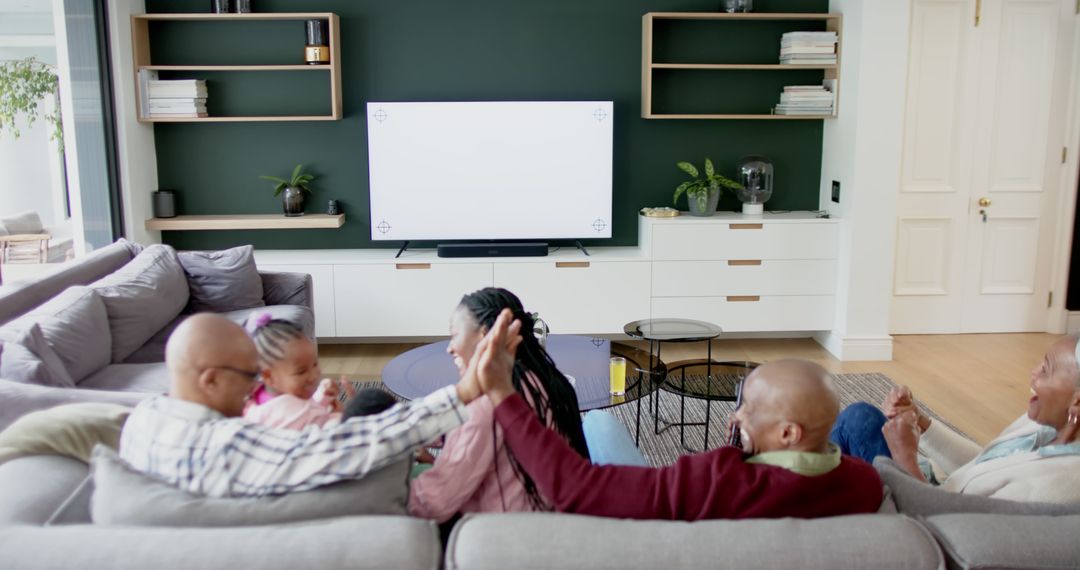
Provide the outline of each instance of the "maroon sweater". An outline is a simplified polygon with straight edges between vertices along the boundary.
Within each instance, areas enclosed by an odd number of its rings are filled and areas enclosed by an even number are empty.
[[[838,467],[821,476],[803,476],[781,467],[746,463],[740,449],[728,447],[681,457],[672,465],[656,468],[591,464],[572,450],[563,438],[541,424],[518,394],[504,400],[495,410],[495,418],[504,430],[506,441],[515,456],[541,492],[558,511],[619,518],[684,520],[793,517],[804,518],[877,512],[883,497],[883,485],[875,469],[863,461],[845,456]]]

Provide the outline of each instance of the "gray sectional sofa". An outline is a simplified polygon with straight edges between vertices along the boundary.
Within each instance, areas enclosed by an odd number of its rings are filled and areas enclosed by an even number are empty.
[[[0,286],[0,430],[25,413],[66,403],[87,401],[110,402],[131,405],[151,394],[164,392],[168,386],[163,357],[165,341],[178,324],[194,312],[213,311],[241,323],[254,311],[265,311],[301,323],[311,336],[314,329],[310,275],[257,272],[249,246],[218,252],[178,252],[166,245],[143,246],[120,240],[35,281]]]

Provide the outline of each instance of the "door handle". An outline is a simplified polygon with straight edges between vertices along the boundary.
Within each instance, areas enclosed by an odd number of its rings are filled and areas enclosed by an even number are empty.
[[[586,268],[590,267],[590,262],[575,262],[567,261],[565,262],[556,262],[556,268]]]
[[[395,265],[396,269],[401,270],[422,270],[431,269],[431,263],[397,263]]]
[[[992,203],[990,199],[986,197],[981,197],[978,201],[978,205],[981,207],[989,207]]]

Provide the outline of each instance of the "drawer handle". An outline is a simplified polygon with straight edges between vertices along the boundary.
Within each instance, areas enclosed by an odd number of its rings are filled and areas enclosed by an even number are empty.
[[[727,302],[760,302],[760,296],[727,296]]]
[[[733,223],[729,224],[729,228],[733,230],[759,230],[763,229],[763,224],[759,223]]]
[[[758,266],[762,265],[762,260],[728,260],[727,264],[730,266]]]
[[[586,261],[576,261],[572,262],[566,261],[568,262],[556,262],[556,268],[586,268],[590,267],[590,262]]]
[[[398,263],[394,266],[399,270],[406,270],[427,269],[431,268],[431,263]]]

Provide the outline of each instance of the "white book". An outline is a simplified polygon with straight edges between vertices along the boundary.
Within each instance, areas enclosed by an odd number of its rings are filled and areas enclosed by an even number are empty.
[[[181,104],[189,104],[198,103],[205,104],[207,97],[170,97],[168,98],[156,98],[150,99],[150,103],[158,105]]]
[[[209,115],[204,112],[199,112],[195,113],[153,113],[149,116],[157,118],[189,118],[206,117]]]
[[[188,97],[207,97],[207,91],[205,87],[196,89],[194,88],[188,88],[156,87],[150,86],[149,93],[151,98],[165,98]]]
[[[151,107],[150,111],[152,114],[163,113],[183,113],[206,112],[207,110],[206,105],[193,105],[189,106],[179,106]]]
[[[160,86],[164,85],[169,86],[188,86],[205,85],[205,80],[197,79],[179,79],[177,80],[155,80],[150,82],[151,86]]]
[[[835,46],[820,46],[798,45],[800,46],[782,47],[780,51],[780,55],[799,54],[835,54]]]
[[[796,31],[782,34],[782,39],[788,39],[792,40],[796,39],[809,40],[836,39],[838,37],[836,31]]]
[[[159,75],[157,71],[144,69],[138,71],[139,89],[139,110],[141,118],[146,118],[149,114],[149,104],[150,96],[149,87],[151,82],[158,80]]]

